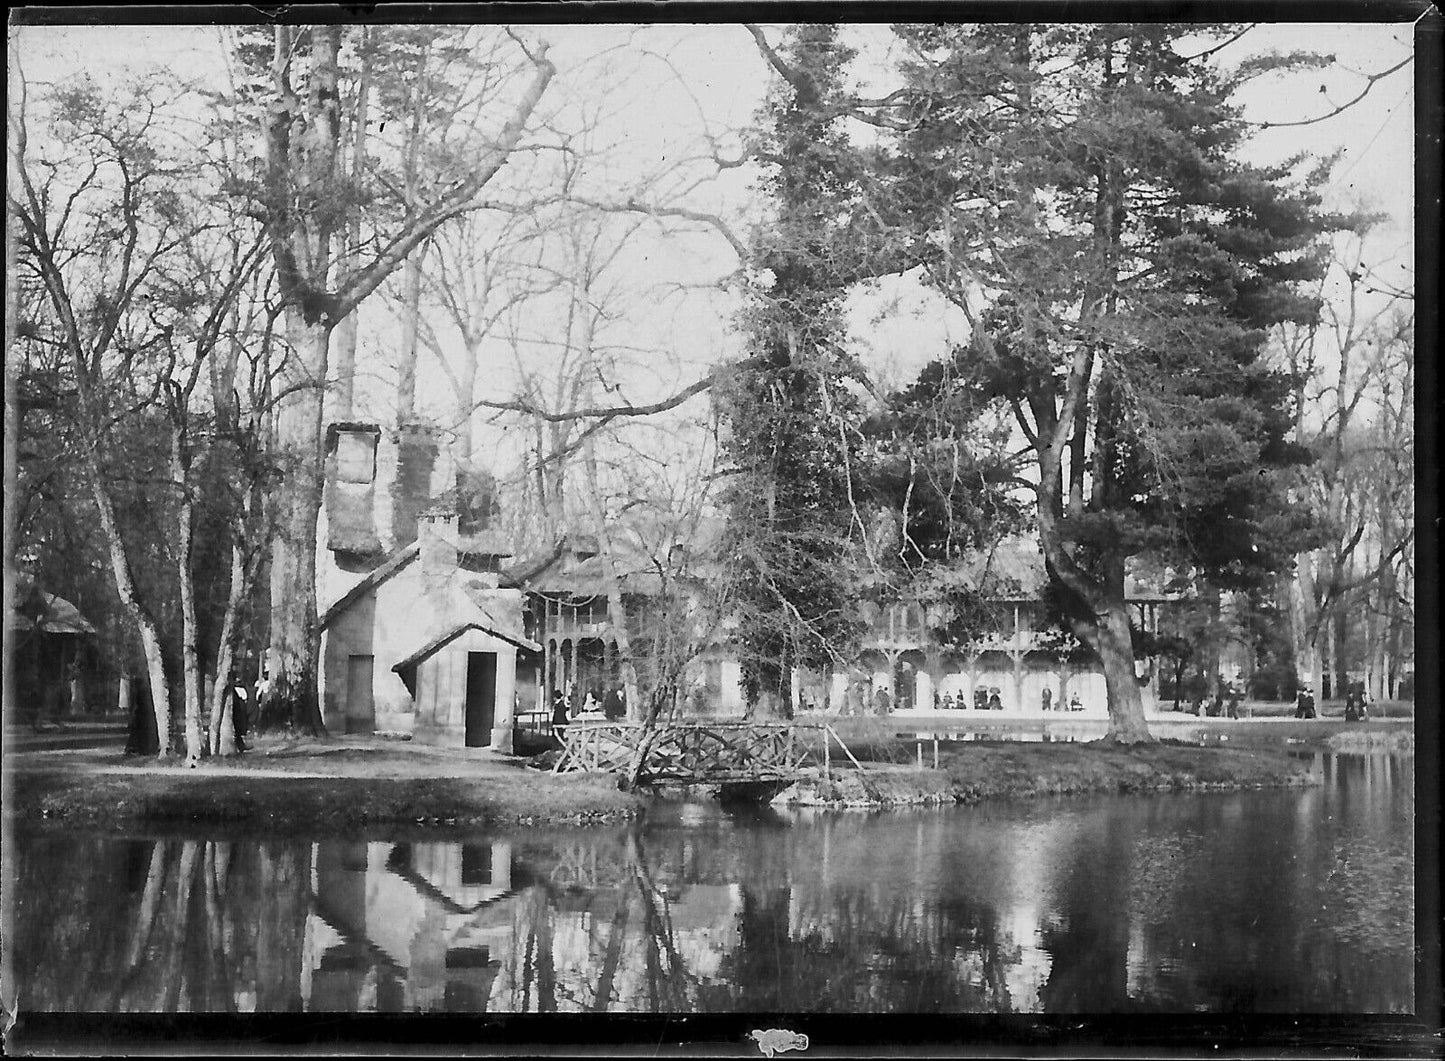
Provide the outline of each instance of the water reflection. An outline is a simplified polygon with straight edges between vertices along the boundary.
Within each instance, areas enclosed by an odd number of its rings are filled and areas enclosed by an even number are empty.
[[[1170,1010],[1403,1012],[1412,1006],[1412,760],[1321,756],[1326,786],[1302,791],[1042,802],[881,815],[730,813],[692,803],[663,807],[648,825],[606,830],[530,830],[454,843],[347,842],[291,843],[36,837],[20,844],[16,952],[24,1000],[37,1009],[125,1011],[709,1011],[718,1010],[971,1012]]]

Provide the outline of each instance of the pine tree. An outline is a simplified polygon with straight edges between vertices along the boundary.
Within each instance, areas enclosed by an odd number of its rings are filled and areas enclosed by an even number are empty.
[[[1224,588],[1250,588],[1287,564],[1307,521],[1286,506],[1281,472],[1303,457],[1289,442],[1289,380],[1264,360],[1267,328],[1316,314],[1318,304],[1297,289],[1321,270],[1320,236],[1343,220],[1321,211],[1317,189],[1323,167],[1295,181],[1298,163],[1264,168],[1242,160],[1246,131],[1229,93],[1266,62],[1226,75],[1185,54],[1182,38],[1199,27],[1138,25],[900,27],[911,54],[905,70],[912,121],[896,139],[886,211],[891,221],[918,237],[912,243],[933,285],[973,317],[976,337],[964,355],[969,387],[1012,414],[1033,455],[1038,530],[1046,568],[1072,631],[1101,659],[1108,688],[1112,740],[1149,740],[1135,668],[1134,635],[1124,584],[1130,558],[1143,555],[1207,577]]]
[[[789,73],[764,106],[757,155],[769,160],[765,186],[773,216],[754,233],[752,270],[761,277],[743,317],[750,361],[716,397],[724,430],[723,455],[736,468],[723,499],[729,518],[726,553],[734,559],[744,695],[760,711],[785,711],[793,667],[824,664],[854,641],[855,589],[847,564],[849,529],[855,517],[852,470],[856,459],[859,402],[846,384],[855,371],[841,347],[841,307],[846,278],[852,272],[850,208],[857,196],[858,157],[847,142],[836,103],[843,93],[842,74],[853,54],[838,42],[835,26],[810,25],[793,28],[779,53]]]

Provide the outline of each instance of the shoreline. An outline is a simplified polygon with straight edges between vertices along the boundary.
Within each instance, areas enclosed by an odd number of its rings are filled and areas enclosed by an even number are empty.
[[[1240,791],[1314,786],[1322,782],[1308,762],[1281,749],[1239,748],[1164,742],[1136,747],[1114,747],[1067,743],[1016,744],[1000,742],[951,750],[941,757],[939,770],[904,764],[864,764],[865,779],[855,770],[835,771],[833,778],[802,783],[777,797],[780,805],[875,809],[895,806],[972,805],[989,801],[1103,795],[1150,795],[1172,793]]]
[[[436,835],[450,830],[497,826],[616,824],[643,817],[652,796],[619,791],[611,774],[554,774],[528,766],[526,760],[487,753],[344,738],[317,743],[270,737],[239,759],[209,760],[197,768],[126,757],[105,749],[6,753],[13,794],[8,812],[16,824],[41,829],[129,830],[222,827],[239,835],[398,833]],[[1299,751],[1404,750],[1364,736],[1345,749],[1328,739],[1302,746],[1227,746],[1164,741],[1136,747],[1103,746],[1076,742],[974,742],[948,747],[935,770],[908,763],[864,762],[862,772],[835,764],[829,780],[816,773],[779,794],[774,805],[839,809],[945,805],[1058,796],[1223,791],[1305,786],[1320,783]]]

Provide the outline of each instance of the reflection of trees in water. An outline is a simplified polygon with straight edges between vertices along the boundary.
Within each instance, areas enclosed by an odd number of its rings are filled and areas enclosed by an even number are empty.
[[[798,1011],[865,1009],[915,1012],[1004,1011],[1011,1009],[1006,972],[1019,956],[992,909],[958,901],[929,905],[921,911],[905,888],[891,896],[864,889],[837,889],[821,894],[801,885],[795,888],[744,889],[738,946],[727,965],[731,1008]],[[808,907],[806,918],[794,917],[796,904]]]
[[[282,938],[305,917],[310,845],[247,844],[186,840],[86,840],[46,838],[19,845],[15,953],[23,1003],[40,1010],[131,1012],[228,1012],[290,1007],[299,1001],[299,932],[289,949]]]
[[[667,895],[653,879],[639,831],[634,830],[603,844],[561,845],[546,872],[532,866],[532,873],[547,883],[528,889],[514,907],[511,1009],[544,1012],[573,1008],[602,1013],[617,1009],[671,1012],[692,1009],[698,983],[680,952]],[[575,930],[585,923],[586,933],[575,933],[585,949],[585,960],[558,961],[558,921],[571,921]]]
[[[416,865],[393,845],[321,844],[314,861],[310,844],[41,837],[18,844],[15,958],[23,1005],[49,1010],[174,1011],[287,1010],[301,1005],[304,975],[312,1008],[530,1011],[1117,1011],[1130,1009],[1389,1010],[1411,1002],[1409,823],[1398,811],[1400,773],[1334,763],[1336,786],[1312,791],[1114,801],[970,814],[804,819],[787,826],[771,818],[589,830],[532,830],[490,843],[434,844]]]
[[[1075,860],[1059,878],[1073,883],[1092,881],[1099,896],[1128,891],[1128,991],[1087,1002],[1051,997],[1047,1006],[1174,1009],[1201,1005],[1215,1011],[1378,1011],[1410,1007],[1413,910],[1409,816],[1398,813],[1402,771],[1355,756],[1327,760],[1330,786],[1298,792],[1227,794],[1196,798],[1129,801],[1098,815],[1099,828],[1129,839],[1130,847],[1118,861]],[[1105,914],[1077,888],[1067,903],[1068,916],[1097,920]],[[1086,931],[1049,939],[1052,948],[1071,953],[1091,946]],[[1092,837],[1089,847],[1116,843]]]
[[[1083,820],[1088,830],[1070,845],[1076,861],[1067,866],[1059,882],[1057,913],[1041,925],[1042,946],[1051,956],[1049,976],[1040,990],[1040,1007],[1047,1012],[1109,1012],[1127,1008],[1128,917],[1119,915],[1126,902],[1131,869],[1128,832],[1115,828],[1109,815],[1097,815]]]

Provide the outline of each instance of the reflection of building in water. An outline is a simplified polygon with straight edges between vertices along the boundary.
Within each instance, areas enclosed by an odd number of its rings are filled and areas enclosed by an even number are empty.
[[[505,901],[516,894],[510,845],[501,841],[472,844],[341,843],[319,844],[315,860],[312,909],[307,920],[303,950],[302,996],[309,1011],[431,1011],[479,1012],[486,1009],[499,964],[492,952],[508,937],[510,918]]]

